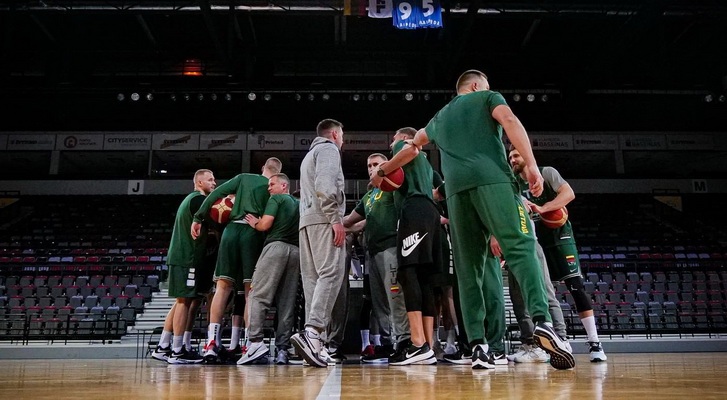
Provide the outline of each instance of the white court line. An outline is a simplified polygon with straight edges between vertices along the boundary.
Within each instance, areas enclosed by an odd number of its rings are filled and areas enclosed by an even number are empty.
[[[342,367],[336,366],[331,367],[331,371],[328,376],[318,395],[317,400],[323,399],[340,398],[341,394]]]

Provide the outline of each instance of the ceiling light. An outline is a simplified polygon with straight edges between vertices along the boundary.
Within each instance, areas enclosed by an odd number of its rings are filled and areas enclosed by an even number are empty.
[[[412,101],[414,97],[412,93],[407,93],[404,95],[404,99],[407,101]]]
[[[135,93],[132,93],[130,97],[132,101],[138,101],[140,99],[140,95],[138,93],[134,92]]]
[[[527,97],[527,101],[530,102],[534,102],[535,100],[535,95],[533,94],[528,94]]]

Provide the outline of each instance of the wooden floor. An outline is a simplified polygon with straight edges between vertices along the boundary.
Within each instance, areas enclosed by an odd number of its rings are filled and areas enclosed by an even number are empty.
[[[608,363],[591,364],[584,355],[577,356],[578,364],[574,370],[558,371],[545,364],[522,364],[499,367],[495,370],[473,371],[469,367],[448,365],[396,367],[350,364],[325,369],[297,366],[171,366],[152,360],[20,360],[0,361],[0,400],[51,399],[208,399],[244,398],[258,400],[279,399],[353,398],[412,399],[463,399],[468,398],[517,399],[624,399],[635,400],[658,399],[727,399],[727,353],[671,353],[667,354],[610,354]]]

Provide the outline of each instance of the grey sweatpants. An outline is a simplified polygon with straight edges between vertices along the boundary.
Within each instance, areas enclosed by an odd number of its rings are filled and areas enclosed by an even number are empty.
[[[263,340],[263,328],[267,312],[275,299],[277,306],[278,325],[276,331],[276,349],[281,350],[290,348],[290,337],[293,333],[294,313],[298,282],[300,275],[300,256],[298,247],[281,241],[276,241],[268,244],[264,247],[256,265],[252,280],[251,292],[249,296],[250,308],[248,337],[253,341]]]
[[[345,250],[344,246],[338,247],[333,246],[333,230],[330,224],[317,224],[306,226],[300,230],[300,262],[306,308],[306,321],[305,326],[314,328],[320,332],[324,332],[331,321],[331,314],[345,277]]]
[[[372,309],[374,317],[378,322],[380,331],[382,344],[394,344],[410,338],[410,328],[405,305],[403,292],[397,280],[398,263],[396,253],[396,247],[391,247],[372,256],[367,253],[366,267],[369,272],[369,279],[372,301]]]
[[[559,303],[555,296],[555,291],[552,283],[549,278],[550,277],[547,264],[543,250],[539,243],[536,242],[536,254],[541,266],[543,274],[548,302],[549,312],[551,316],[554,329],[559,336],[566,337],[566,327],[562,311]],[[521,289],[512,272],[508,269],[509,293],[513,304],[513,308],[520,330],[523,342],[532,340],[534,327],[532,320],[524,303]]]

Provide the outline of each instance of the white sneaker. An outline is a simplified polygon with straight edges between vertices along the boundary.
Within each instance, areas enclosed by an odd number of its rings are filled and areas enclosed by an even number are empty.
[[[606,361],[607,357],[600,342],[588,342],[590,357],[590,362],[599,362]]]
[[[328,348],[322,347],[319,354],[320,354],[320,358],[324,361],[330,366],[335,366],[336,364],[336,360],[332,357],[331,356],[327,349]]]
[[[522,344],[519,350],[515,353],[507,356],[508,361],[518,362],[515,360],[521,357],[522,357],[529,352],[532,347],[531,345],[526,344]]]
[[[512,360],[516,363],[545,363],[551,359],[545,351],[538,347],[532,346],[528,346],[528,351]]]
[[[269,350],[267,346],[261,341],[259,342],[252,342],[248,348],[247,346],[247,350],[237,362],[237,365],[249,364],[261,359],[269,354]]]

